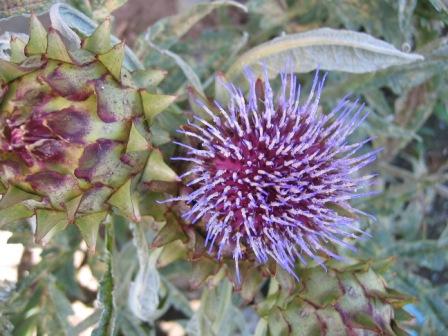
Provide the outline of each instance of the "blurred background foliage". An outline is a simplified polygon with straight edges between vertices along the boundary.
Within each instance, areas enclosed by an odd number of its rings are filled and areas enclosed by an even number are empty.
[[[117,0],[70,0],[69,3],[99,22],[108,15],[113,15],[116,36],[125,39],[146,66],[159,68],[169,72],[161,86],[162,92],[178,94],[178,104],[159,115],[153,130],[155,144],[164,144],[167,152],[174,150],[169,143],[176,128],[187,119],[182,110],[191,110],[186,93],[187,85],[208,96],[214,96],[214,77],[217,71],[225,73],[242,52],[284,33],[291,34],[321,27],[344,28],[368,33],[386,41],[405,52],[413,51],[425,55],[423,61],[366,74],[331,72],[322,98],[324,107],[332,106],[340,97],[349,92],[365,101],[370,114],[358,133],[360,137],[373,136],[375,145],[384,148],[373,169],[378,173],[376,187],[381,193],[366,200],[359,201],[359,206],[378,218],[367,226],[372,237],[358,244],[360,258],[379,259],[394,256],[395,262],[386,277],[390,285],[416,297],[417,301],[408,310],[417,317],[411,327],[417,335],[448,335],[448,142],[448,6],[444,0],[325,0],[253,0],[237,2],[225,1],[198,4],[194,1],[159,1]],[[97,291],[79,282],[79,271],[87,266],[95,278],[115,283],[115,323],[118,334],[127,336],[163,333],[165,321],[176,321],[192,334],[200,334],[202,324],[211,325],[222,335],[251,334],[257,322],[253,308],[240,309],[238,298],[233,299],[230,285],[202,292],[194,288],[191,265],[180,259],[171,249],[170,255],[154,249],[160,273],[159,283],[159,304],[151,319],[143,322],[127,303],[127,291],[138,266],[136,245],[144,249],[144,244],[151,244],[157,224],[148,219],[140,244],[133,244],[131,233],[126,222],[118,217],[113,219],[116,232],[113,242],[118,246],[111,256],[104,252],[104,238],[108,235],[103,231],[96,254],[90,254],[82,244],[79,233],[73,228],[59,234],[44,246],[38,263],[31,256],[31,249],[35,247],[29,223],[15,224],[5,228],[13,233],[8,242],[24,244],[25,248],[18,270],[19,280],[14,291],[13,284],[3,283],[0,293],[0,335],[8,335],[14,328],[13,335],[30,335],[37,330],[38,334],[59,335],[78,335],[99,321],[101,314],[95,305]],[[5,1],[0,4],[0,18],[29,11],[44,11],[55,1],[41,0]],[[95,308],[90,316],[74,325],[68,322],[73,302],[81,302],[86,306]],[[191,309],[202,294],[203,306],[198,310]],[[107,274],[106,264],[114,262],[114,274]],[[307,86],[311,75],[305,74],[300,77]],[[143,209],[149,214],[158,219],[155,209]],[[146,197],[147,203],[158,195],[149,192]],[[108,304],[106,294],[100,302],[106,309]],[[208,281],[219,281],[219,275]]]

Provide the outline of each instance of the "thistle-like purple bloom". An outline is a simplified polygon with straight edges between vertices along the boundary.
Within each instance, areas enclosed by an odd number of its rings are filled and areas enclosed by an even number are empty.
[[[324,254],[333,258],[341,258],[330,248],[331,244],[354,248],[343,239],[347,237],[356,237],[359,231],[354,214],[365,214],[349,205],[350,200],[367,194],[359,191],[371,182],[373,175],[361,176],[354,174],[360,169],[375,160],[378,149],[362,155],[355,154],[368,140],[348,145],[347,138],[363,121],[366,116],[361,106],[344,98],[327,115],[321,112],[318,105],[325,79],[316,74],[310,94],[305,102],[299,102],[300,86],[295,75],[286,73],[281,75],[281,87],[278,94],[274,94],[266,74],[262,82],[249,71],[245,71],[250,86],[247,100],[240,89],[231,84],[224,84],[230,96],[230,101],[226,109],[215,101],[216,114],[203,102],[198,103],[210,117],[209,121],[199,118],[186,129],[180,132],[198,141],[198,148],[177,142],[187,149],[187,156],[173,159],[189,161],[193,167],[182,176],[192,175],[192,179],[187,185],[193,189],[189,194],[171,200],[184,200],[191,208],[184,214],[186,219],[194,223],[201,219],[206,223],[206,240],[210,253],[215,252],[218,259],[225,255],[231,255],[235,261],[237,274],[239,278],[238,261],[252,257],[264,265],[270,257],[293,276],[297,259],[305,264],[308,257],[322,263],[318,254]]]

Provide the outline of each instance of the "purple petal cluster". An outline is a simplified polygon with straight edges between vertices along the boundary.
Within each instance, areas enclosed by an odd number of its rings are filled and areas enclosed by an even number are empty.
[[[320,254],[340,258],[330,246],[336,244],[344,247],[353,248],[344,238],[357,236],[358,226],[355,214],[365,214],[349,205],[350,200],[367,194],[361,189],[370,183],[374,175],[361,176],[355,173],[376,159],[377,149],[361,155],[355,154],[371,139],[351,144],[346,140],[366,117],[361,106],[344,98],[327,115],[320,110],[319,102],[325,79],[316,73],[311,92],[305,101],[300,101],[300,86],[295,75],[290,73],[281,74],[281,86],[278,93],[274,94],[266,73],[263,81],[256,78],[252,72],[246,71],[249,87],[247,99],[240,88],[228,83],[224,84],[230,96],[230,102],[226,108],[217,103],[211,109],[204,103],[198,102],[211,119],[198,118],[181,132],[196,142],[198,146],[177,143],[187,149],[187,156],[173,159],[192,162],[191,167],[182,177],[190,175],[190,193],[171,200],[183,200],[191,207],[183,216],[193,224],[202,219],[206,225],[206,242],[210,253],[214,253],[218,259],[231,255],[235,261],[237,274],[239,278],[238,261],[253,258],[264,265],[271,257],[284,269],[295,276],[294,268],[298,260],[304,264],[309,257],[321,264]]]

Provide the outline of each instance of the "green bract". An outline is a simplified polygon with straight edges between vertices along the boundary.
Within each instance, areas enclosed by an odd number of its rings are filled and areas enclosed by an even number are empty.
[[[133,220],[138,220],[139,214],[134,208],[131,195],[133,177],[142,178],[144,182],[151,180],[176,181],[178,176],[163,162],[162,154],[150,144],[149,124],[155,116],[173,102],[175,97],[148,92],[145,88],[155,84],[153,78],[161,77],[150,71],[138,71],[131,73],[122,66],[124,55],[124,43],[112,45],[110,37],[110,23],[107,19],[91,36],[84,39],[80,49],[73,51],[67,49],[60,34],[51,27],[48,33],[36,17],[31,16],[29,43],[16,38],[11,41],[11,61],[0,60],[0,176],[1,180],[0,225],[36,215],[37,220],[36,239],[40,240],[72,223],[77,225],[88,245],[94,248],[99,225],[113,208]]]
[[[390,336],[407,335],[400,323],[413,318],[402,307],[413,300],[408,297],[387,287],[383,278],[379,275],[380,271],[376,266],[385,267],[391,260],[387,260],[383,265],[373,265],[369,262],[358,262],[350,266],[339,264],[335,262],[329,262],[327,273],[318,266],[304,269],[299,272],[301,280],[298,286],[294,286],[284,277],[277,275],[277,286],[271,286],[270,292],[266,300],[258,306],[258,311],[263,320],[259,327],[267,328],[269,335],[301,335],[305,336],[316,335],[386,335]]]

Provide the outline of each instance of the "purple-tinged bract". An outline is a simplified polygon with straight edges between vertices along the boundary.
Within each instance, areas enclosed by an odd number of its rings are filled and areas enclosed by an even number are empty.
[[[224,84],[230,96],[230,101],[226,109],[216,102],[212,109],[205,104],[198,102],[210,117],[209,121],[199,118],[185,129],[180,131],[200,144],[198,148],[178,143],[187,149],[187,157],[173,158],[192,162],[192,167],[184,176],[193,176],[188,185],[192,188],[190,193],[175,199],[184,201],[192,207],[183,215],[194,224],[201,219],[206,223],[206,242],[210,252],[216,252],[217,259],[229,254],[235,260],[237,275],[239,276],[238,264],[240,260],[254,257],[260,263],[264,264],[271,258],[295,277],[295,265],[298,258],[305,265],[307,257],[322,263],[321,253],[333,258],[340,258],[331,248],[332,244],[353,248],[343,238],[356,237],[355,232],[359,232],[355,214],[363,214],[350,206],[350,200],[367,194],[359,190],[371,182],[373,175],[361,176],[355,173],[375,159],[377,150],[361,155],[355,154],[368,140],[350,145],[346,139],[362,122],[366,116],[361,105],[343,98],[330,113],[322,113],[319,107],[319,101],[325,78],[321,78],[316,74],[310,94],[305,101],[299,101],[300,87],[294,74],[282,74],[280,91],[275,95],[266,75],[263,81],[258,79],[249,71],[245,71],[250,85],[247,99],[240,89],[230,84]],[[220,113],[213,113],[214,108]]]

